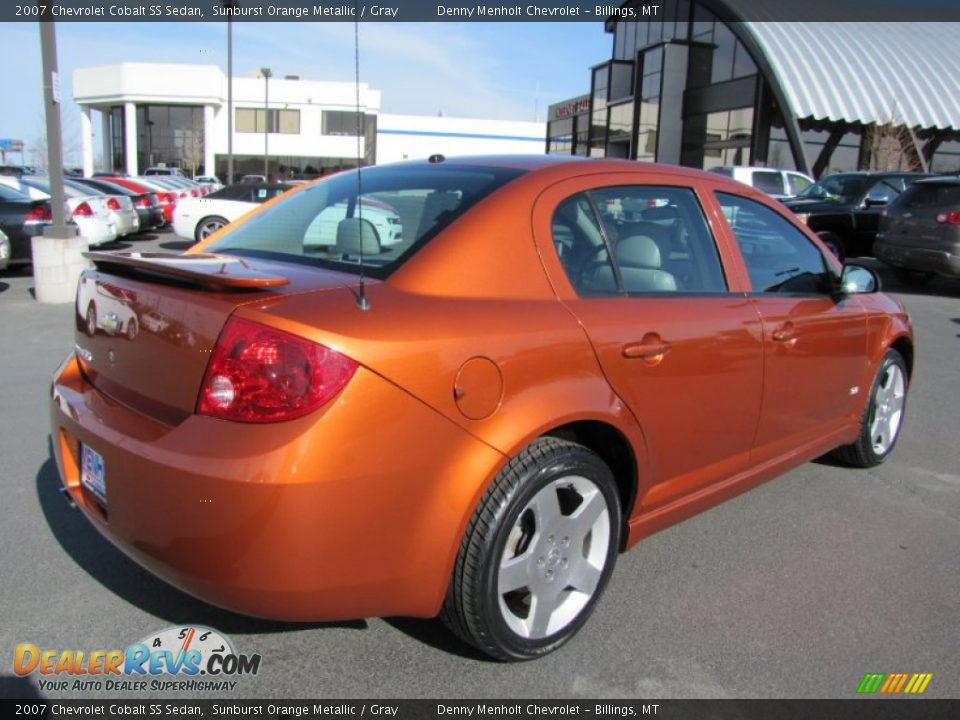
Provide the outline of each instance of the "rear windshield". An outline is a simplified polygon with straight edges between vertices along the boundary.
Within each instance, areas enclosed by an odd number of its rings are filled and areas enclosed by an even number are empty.
[[[372,167],[357,171],[341,173],[315,183],[281,200],[258,215],[238,225],[206,249],[213,252],[291,260],[348,272],[358,273],[362,255],[365,272],[374,277],[385,278],[416,251],[480,200],[521,174],[521,170],[498,168],[449,168],[437,166],[400,167]]]
[[[937,208],[960,207],[960,184],[952,183],[916,183],[907,189],[900,198],[898,204],[903,207],[912,207],[916,208],[925,207]]]

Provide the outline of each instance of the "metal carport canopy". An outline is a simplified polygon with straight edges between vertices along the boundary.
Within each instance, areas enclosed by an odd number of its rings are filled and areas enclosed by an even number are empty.
[[[915,128],[947,130],[960,128],[960,22],[742,22],[741,26],[753,36],[776,77],[769,80],[779,84],[789,105],[785,110],[800,119],[905,125]]]

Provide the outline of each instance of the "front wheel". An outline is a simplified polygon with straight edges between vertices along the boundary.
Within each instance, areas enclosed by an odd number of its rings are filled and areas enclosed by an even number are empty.
[[[889,349],[884,357],[872,386],[870,395],[862,416],[859,436],[855,442],[837,449],[834,454],[842,461],[856,467],[866,468],[878,465],[886,459],[896,444],[903,420],[908,386],[908,377],[905,361],[897,350]]]
[[[618,492],[611,471],[595,453],[578,444],[553,438],[540,438],[525,449],[504,468],[484,496],[476,510],[462,542],[443,611],[443,620],[457,636],[494,658],[513,661],[538,658],[560,647],[582,627],[603,591],[614,566],[620,540],[621,516]]]

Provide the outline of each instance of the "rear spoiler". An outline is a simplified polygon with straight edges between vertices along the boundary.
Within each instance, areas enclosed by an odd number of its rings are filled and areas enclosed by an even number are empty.
[[[128,268],[150,274],[173,277],[217,289],[255,289],[289,285],[289,278],[264,272],[250,267],[242,258],[231,256],[207,253],[185,254],[153,252],[115,252],[89,251],[82,254],[95,264],[98,269]]]

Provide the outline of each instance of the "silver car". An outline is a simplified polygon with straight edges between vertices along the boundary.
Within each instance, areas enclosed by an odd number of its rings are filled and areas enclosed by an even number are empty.
[[[937,275],[960,277],[960,177],[937,177],[918,180],[890,204],[882,215],[874,248],[875,256],[894,269],[899,279],[907,284],[919,285],[927,282]]]

